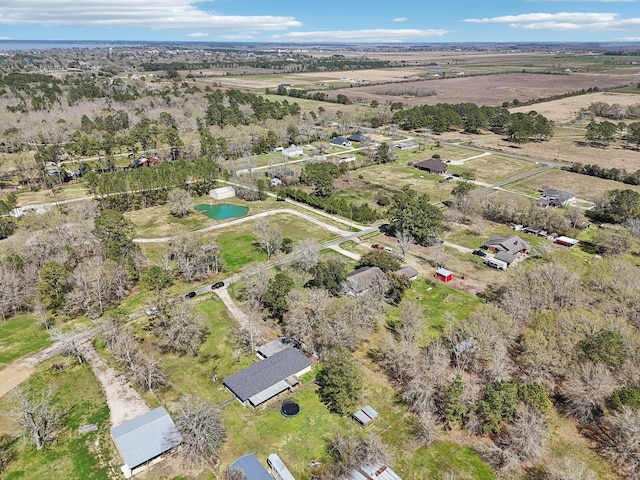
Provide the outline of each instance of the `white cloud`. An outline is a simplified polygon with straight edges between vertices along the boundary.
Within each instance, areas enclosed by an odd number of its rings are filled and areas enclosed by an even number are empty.
[[[208,33],[200,32],[196,32],[186,35],[189,37],[195,38],[204,37],[208,37],[209,35]]]
[[[637,0],[524,0],[525,2],[534,3],[592,3],[633,3]]]
[[[486,18],[467,19],[463,22],[484,24],[501,23],[506,23],[513,28],[520,28],[528,30],[583,31],[595,31],[616,30],[635,29],[640,27],[640,18],[621,19],[617,13],[560,12],[561,13],[534,13]]]
[[[394,22],[404,22],[408,20],[408,18],[406,17],[398,17],[391,20]]]
[[[640,37],[624,37],[616,39],[616,41],[627,42],[640,42]]]
[[[442,29],[431,29],[427,30],[409,29],[374,29],[370,30],[334,31],[292,32],[273,35],[269,38],[276,41],[311,42],[321,41],[328,42],[401,42],[445,35],[449,31]]]
[[[225,31],[234,30],[282,30],[292,27],[298,27],[303,24],[293,17],[265,16],[247,16],[225,15],[215,12],[208,12],[194,6],[204,0],[86,0],[82,3],[75,0],[2,0],[2,14],[0,18],[0,24],[11,25],[45,25],[50,26],[150,28],[154,30],[173,30],[188,29]]]

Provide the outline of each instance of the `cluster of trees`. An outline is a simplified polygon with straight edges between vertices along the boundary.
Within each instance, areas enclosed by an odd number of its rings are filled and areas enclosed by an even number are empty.
[[[218,90],[207,94],[208,103],[204,117],[207,126],[244,125],[262,122],[268,119],[282,119],[288,116],[299,116],[301,107],[296,103],[291,104],[287,101],[279,102],[273,102],[261,96],[233,89],[225,92]]]
[[[439,243],[439,235],[443,227],[443,216],[441,211],[430,202],[430,197],[425,194],[419,194],[406,184],[399,193],[398,192],[393,195],[387,214],[390,221],[391,233],[400,234],[407,234],[411,236],[417,244],[427,246]]]
[[[579,164],[575,163],[568,167],[563,167],[567,170],[572,172],[616,181],[632,185],[640,185],[640,170],[633,173],[628,173],[626,170],[617,168],[606,168],[592,164]]]
[[[599,146],[606,147],[613,141],[621,137],[629,146],[633,145],[636,148],[640,147],[640,122],[635,122],[628,125],[622,122],[615,124],[606,120],[601,122],[591,121],[587,126],[587,130],[585,134],[585,138],[590,144]]]
[[[290,198],[296,201],[302,202],[332,214],[338,214],[344,218],[348,218],[356,222],[368,223],[376,220],[382,218],[382,213],[372,208],[366,203],[358,204],[350,199],[336,195],[332,195],[327,197],[307,192],[301,189],[289,187],[278,190],[278,196],[285,198]]]
[[[589,105],[587,110],[592,114],[599,117],[611,118],[616,120],[627,119],[636,119],[640,118],[640,103],[632,105],[609,104],[605,102],[594,102]]]
[[[640,218],[640,193],[629,189],[619,190],[608,191],[603,199],[597,203],[595,208],[589,214],[594,218],[605,222],[624,223],[632,219]]]
[[[460,129],[470,133],[478,133],[482,130],[489,130],[497,134],[507,135],[509,139],[517,143],[546,140],[553,135],[553,123],[543,116],[534,111],[527,114],[519,113],[512,114],[505,108],[484,106],[480,107],[472,103],[454,104],[426,105],[405,110],[396,111],[392,120],[403,129],[410,130],[421,128],[428,128],[437,133]]]
[[[55,104],[59,104],[62,94],[61,81],[48,75],[32,73],[7,73],[0,75],[0,96],[18,99],[18,104],[7,107],[9,111],[20,111],[25,113],[31,110],[38,111],[50,109]]]

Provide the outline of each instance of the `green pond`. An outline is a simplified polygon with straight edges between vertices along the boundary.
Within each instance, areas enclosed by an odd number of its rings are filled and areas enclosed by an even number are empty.
[[[248,207],[230,204],[208,205],[203,204],[195,207],[195,209],[213,219],[219,220],[240,217],[246,215],[248,211]]]

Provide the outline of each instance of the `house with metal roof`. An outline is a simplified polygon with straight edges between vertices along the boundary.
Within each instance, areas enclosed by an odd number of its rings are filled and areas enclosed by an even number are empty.
[[[289,347],[274,354],[224,379],[223,384],[230,392],[234,394],[241,403],[256,407],[283,392],[291,389],[299,383],[299,377],[311,371],[312,363],[310,359],[295,349]]]
[[[248,454],[237,459],[230,467],[242,471],[248,480],[273,480],[273,478],[266,469],[260,462],[254,454]]]
[[[351,141],[345,138],[341,137],[336,137],[332,139],[329,141],[330,146],[338,146],[346,148],[350,148],[352,146]]]
[[[112,428],[110,432],[118,450],[125,463],[121,468],[124,474],[125,478],[129,478],[136,473],[135,470],[150,463],[182,442],[182,438],[168,412],[161,406],[147,413]]]
[[[413,267],[409,265],[401,268],[393,273],[397,275],[402,275],[406,277],[411,281],[415,280],[418,276],[418,271]]]
[[[299,343],[294,340],[290,338],[280,337],[263,345],[256,349],[256,353],[259,358],[264,359],[268,358],[281,351],[287,348],[291,347],[298,348],[300,347]]]

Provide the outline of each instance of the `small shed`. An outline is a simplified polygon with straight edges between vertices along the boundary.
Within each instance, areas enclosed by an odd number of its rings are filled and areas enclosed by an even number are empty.
[[[409,279],[411,281],[415,280],[418,276],[418,272],[414,267],[410,266],[405,266],[400,269],[394,272],[394,274],[399,275],[403,275]]]
[[[446,283],[451,281],[453,277],[453,272],[450,271],[444,268],[439,268],[436,272],[435,276],[440,280]]]
[[[367,427],[373,421],[378,418],[379,415],[377,411],[371,407],[372,406],[367,405],[352,415],[352,418],[363,427]]]
[[[231,186],[222,187],[210,190],[209,194],[213,198],[217,200],[223,200],[221,199],[231,198],[235,196],[235,189]]]
[[[254,454],[248,454],[237,459],[230,467],[237,469],[242,471],[248,480],[273,480],[273,478]]]
[[[111,428],[111,435],[119,452],[125,463],[121,468],[126,479],[133,475],[135,469],[152,461],[181,443],[182,438],[168,412],[162,406],[151,411]]]
[[[295,479],[288,469],[284,463],[277,454],[273,453],[268,456],[267,461],[268,466],[270,467],[272,476],[277,480],[295,480]]]

